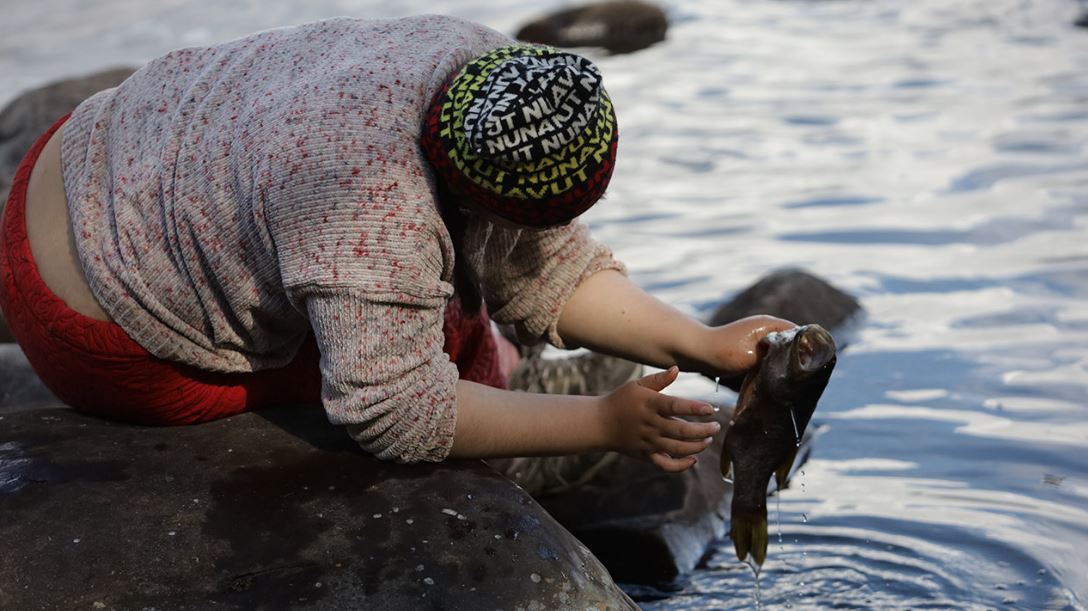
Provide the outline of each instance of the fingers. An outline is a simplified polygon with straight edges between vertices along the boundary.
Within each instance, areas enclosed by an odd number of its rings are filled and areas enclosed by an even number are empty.
[[[649,456],[650,461],[663,471],[670,472],[681,472],[691,467],[696,463],[696,459],[692,456],[681,458],[673,458],[663,453],[657,452]]]
[[[639,385],[657,391],[661,391],[673,382],[678,375],[679,371],[678,367],[673,366],[666,370],[644,376],[635,382]]]
[[[683,441],[698,441],[716,435],[721,429],[719,422],[691,422],[676,418],[661,419],[658,428],[662,437]]]
[[[701,440],[695,441],[683,441],[665,438],[660,438],[654,445],[660,450],[673,458],[690,457],[706,449],[712,441],[712,437],[708,437]]]
[[[714,407],[705,402],[692,400],[665,395],[660,395],[653,401],[653,406],[657,412],[663,416],[710,416],[714,414]]]

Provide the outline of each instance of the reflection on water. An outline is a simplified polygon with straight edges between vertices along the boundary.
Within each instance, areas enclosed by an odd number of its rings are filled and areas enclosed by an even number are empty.
[[[760,581],[766,608],[960,608],[1081,609],[1088,605],[1088,42],[1088,32],[1070,27],[1079,7],[1074,0],[883,0],[820,2],[765,0],[667,0],[673,25],[667,42],[631,56],[597,56],[619,114],[623,136],[618,167],[607,200],[587,216],[592,229],[628,263],[634,278],[662,298],[699,315],[766,272],[782,266],[803,266],[861,297],[869,318],[852,336],[814,419],[823,429],[803,474],[781,496],[781,544],[773,538]],[[0,102],[24,88],[63,75],[146,59],[175,46],[212,43],[258,29],[339,14],[390,16],[436,10],[424,0],[214,3],[210,0],[161,2],[47,0],[24,4],[0,26]],[[752,608],[754,578],[726,540],[718,543],[705,565],[663,600],[644,602],[648,609]],[[516,0],[452,0],[440,8],[509,31],[538,9]],[[674,391],[711,398],[715,384],[690,375]]]

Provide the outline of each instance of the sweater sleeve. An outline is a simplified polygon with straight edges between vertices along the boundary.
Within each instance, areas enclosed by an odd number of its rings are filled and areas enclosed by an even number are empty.
[[[331,423],[345,425],[349,434],[367,451],[379,458],[403,462],[442,461],[452,448],[456,420],[455,394],[459,371],[443,351],[442,316],[445,299],[415,300],[408,304],[379,300],[356,291],[323,291],[307,296],[306,306],[321,353],[322,400]]]
[[[625,266],[614,259],[609,248],[591,238],[587,229],[581,222],[575,221],[567,225],[543,230],[513,231],[495,228],[490,246],[485,254],[481,278],[485,300],[493,319],[499,323],[512,324],[523,341],[534,342],[543,339],[560,348],[566,347],[557,330],[558,321],[563,308],[575,290],[586,278],[602,270],[613,269],[626,274]]]
[[[443,351],[443,311],[452,291],[453,249],[434,204],[434,193],[413,135],[390,130],[365,130],[349,122],[342,128],[336,119],[332,124],[314,121],[282,172],[268,184],[273,197],[264,211],[284,288],[292,304],[308,318],[321,353],[322,401],[331,423],[342,424],[363,449],[381,458],[407,462],[444,460],[453,442],[457,370]]]

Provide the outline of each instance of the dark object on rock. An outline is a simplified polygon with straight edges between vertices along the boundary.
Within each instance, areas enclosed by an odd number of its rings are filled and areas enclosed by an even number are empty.
[[[518,40],[561,47],[601,47],[612,53],[627,53],[639,50],[664,40],[668,24],[664,11],[657,6],[633,0],[617,0],[591,4],[563,10],[524,25],[515,36]]]
[[[1082,14],[1074,21],[1073,25],[1077,27],[1088,28],[1088,10]]]
[[[65,405],[48,390],[34,371],[18,346],[13,343],[0,344],[0,415],[21,411],[49,407],[65,407]]]
[[[69,410],[30,411],[0,416],[0,534],[5,550],[0,557],[0,608],[135,609],[242,608],[246,609],[563,608],[634,609],[633,603],[619,590],[598,560],[517,487],[478,461],[406,466],[380,461],[362,453],[341,429],[328,424],[321,409],[281,408],[190,427],[150,428],[104,422]]]
[[[770,477],[775,474],[778,490],[784,489],[804,433],[836,363],[836,346],[831,334],[818,325],[806,325],[787,331],[768,334],[760,343],[761,360],[745,377],[721,454],[720,472],[734,482],[731,510],[731,534],[738,559],[743,561],[750,554],[757,565],[763,565],[768,545],[766,498]]]
[[[643,366],[637,363],[601,353],[586,351],[580,354],[564,358],[547,358],[543,356],[544,348],[542,344],[520,347],[521,359],[510,375],[507,386],[512,390],[535,393],[583,395],[604,395],[625,383],[643,377]]]
[[[745,317],[758,314],[767,314],[787,319],[799,325],[817,324],[833,332],[861,311],[861,306],[856,299],[817,277],[800,269],[788,268],[770,273],[723,305],[711,315],[708,324],[715,326],[726,324]]]
[[[81,102],[97,92],[117,85],[134,72],[133,68],[116,68],[77,78],[63,80],[23,93],[10,102],[0,113],[0,201],[6,202],[9,188],[18,164],[33,142],[58,119],[71,111]]]
[[[650,463],[620,456],[586,483],[563,493],[539,499],[541,505],[599,557],[617,581],[635,584],[665,584],[692,570],[704,554],[710,542],[724,534],[724,511],[731,487],[721,477],[717,463],[723,436],[719,435],[711,447],[701,453],[699,462],[692,468],[680,474],[665,473]],[[725,428],[728,424],[730,410],[722,410],[718,418]]]
[[[584,484],[559,494],[538,499],[542,506],[589,548],[609,570],[614,579],[622,583],[664,586],[694,569],[705,554],[711,542],[725,534],[725,519],[732,488],[721,476],[718,463],[724,434],[719,434],[713,445],[699,455],[699,462],[692,468],[680,474],[666,474],[647,462],[621,456]],[[810,450],[811,435],[804,435],[795,468],[805,463]],[[726,432],[732,411],[723,408],[716,417]]]

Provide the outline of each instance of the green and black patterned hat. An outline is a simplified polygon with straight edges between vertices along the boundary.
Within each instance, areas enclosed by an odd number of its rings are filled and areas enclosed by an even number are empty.
[[[615,115],[597,67],[584,57],[543,46],[513,45],[490,51],[467,64],[435,97],[424,124],[422,146],[429,160],[450,188],[503,218],[525,226],[544,227],[566,223],[593,205],[605,191],[613,170],[618,137]]]

